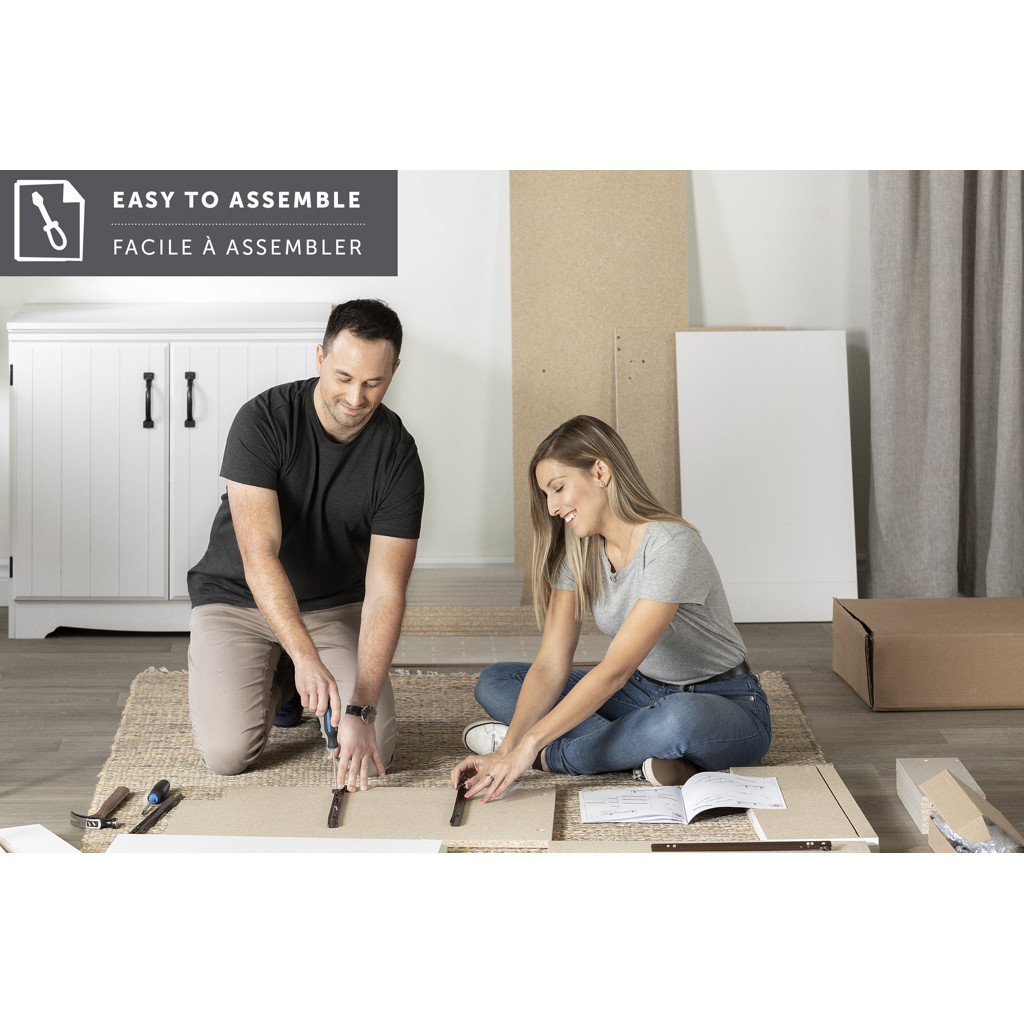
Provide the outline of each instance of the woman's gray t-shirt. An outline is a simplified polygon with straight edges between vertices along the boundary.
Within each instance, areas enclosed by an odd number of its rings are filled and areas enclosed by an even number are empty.
[[[679,605],[665,633],[638,668],[644,675],[661,682],[682,685],[699,682],[736,666],[746,658],[745,646],[733,620],[719,573],[704,542],[696,531],[680,523],[650,522],[631,562],[615,573],[601,547],[602,596],[598,602],[590,604],[596,625],[606,635],[614,637],[637,601],[643,599]],[[553,584],[556,589],[576,591],[576,585],[567,558],[563,557]]]

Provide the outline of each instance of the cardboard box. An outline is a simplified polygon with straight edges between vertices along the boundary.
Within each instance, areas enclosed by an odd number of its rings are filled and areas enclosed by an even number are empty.
[[[955,776],[947,769],[921,784],[921,789],[932,803],[935,810],[956,834],[966,840],[974,842],[988,842],[991,837],[985,819],[998,826],[1019,843],[1024,844],[1024,838],[1004,816],[977,793]],[[929,846],[934,852],[945,853],[958,852],[932,821],[929,825],[928,840]]]
[[[896,761],[896,787],[897,795],[923,836],[928,834],[933,805],[920,788],[922,783],[947,769],[983,798],[985,794],[958,758],[903,758]]]
[[[912,710],[1024,708],[1024,598],[937,598],[929,599],[833,599],[833,668],[874,711]]]

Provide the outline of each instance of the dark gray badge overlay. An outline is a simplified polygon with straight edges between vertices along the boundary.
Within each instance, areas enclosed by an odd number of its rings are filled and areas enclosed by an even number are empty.
[[[52,170],[0,171],[0,275],[15,276],[397,276],[397,170],[326,171],[84,171]]]

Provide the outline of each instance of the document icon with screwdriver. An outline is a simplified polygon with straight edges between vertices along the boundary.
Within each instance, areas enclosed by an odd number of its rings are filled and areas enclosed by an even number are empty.
[[[67,179],[19,180],[15,182],[14,237],[16,261],[81,261],[83,257],[85,200]]]

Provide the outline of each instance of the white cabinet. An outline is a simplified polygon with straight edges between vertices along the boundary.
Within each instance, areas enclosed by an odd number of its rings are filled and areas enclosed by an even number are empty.
[[[60,625],[121,630],[187,630],[189,609],[185,574],[205,550],[212,520],[224,488],[219,469],[227,432],[240,404],[274,384],[314,375],[315,353],[330,311],[326,304],[24,306],[8,324],[11,363],[12,569],[9,631],[12,637],[41,637]]]

